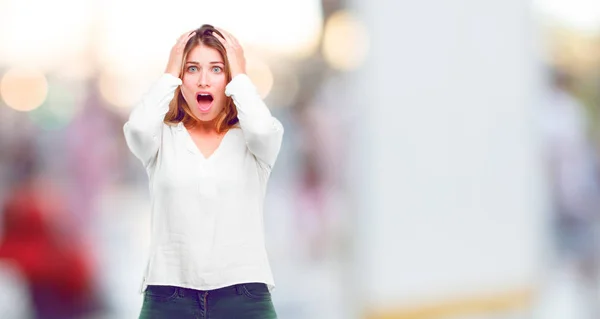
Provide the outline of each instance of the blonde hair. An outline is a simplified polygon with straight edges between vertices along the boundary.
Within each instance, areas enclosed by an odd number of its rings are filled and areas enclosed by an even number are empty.
[[[220,54],[224,61],[227,82],[231,81],[231,73],[228,59],[227,58],[226,50],[218,39],[211,33],[216,33],[221,36],[223,35],[211,25],[206,24],[195,30],[194,36],[189,40],[184,49],[183,61],[185,61],[190,51],[198,45],[203,45],[217,50]],[[169,104],[169,109],[164,118],[164,123],[172,125],[177,125],[180,121],[187,127],[192,127],[200,120],[193,114],[184,98],[180,86],[175,90],[175,95]],[[223,111],[219,113],[215,119],[217,133],[221,133],[226,131],[235,126],[239,121],[237,115],[237,110],[231,97],[227,97]],[[181,78],[183,77],[183,71],[185,63],[182,63]]]

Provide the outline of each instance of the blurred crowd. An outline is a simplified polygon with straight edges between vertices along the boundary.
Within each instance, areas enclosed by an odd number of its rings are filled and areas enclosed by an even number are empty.
[[[147,192],[147,177],[127,148],[122,131],[129,112],[111,104],[101,90],[102,74],[93,74],[83,83],[76,82],[49,72],[46,76],[50,90],[47,101],[33,111],[14,110],[5,95],[0,104],[0,318],[15,319],[27,318],[36,319],[131,318],[138,316],[142,299],[138,292],[145,260],[150,225]],[[282,121],[286,129],[282,150],[270,182],[266,216],[269,249],[276,272],[296,274],[279,276],[282,288],[274,294],[279,314],[284,318],[309,318],[313,310],[323,312],[323,306],[334,312],[330,317],[335,319],[341,283],[327,274],[339,272],[346,223],[340,218],[344,203],[342,183],[343,131],[330,131],[331,124],[341,129],[343,118],[332,116],[337,107],[327,89],[340,78],[339,73],[328,67],[317,50],[313,56],[297,61],[273,61],[275,65],[283,63],[289,71],[297,74],[298,88],[294,97],[282,102],[275,92],[265,99],[273,114]],[[313,295],[309,301],[302,292],[285,290],[286,280],[295,280],[297,285],[304,281],[306,286],[323,277],[331,278],[326,296]],[[323,2],[323,19],[341,9],[341,1]],[[63,96],[52,94],[53,88],[62,88],[68,93]],[[10,71],[0,65],[0,77]]]
[[[126,147],[122,132],[127,113],[110,105],[98,90],[99,75],[95,75],[84,85],[70,89],[79,91],[73,103],[75,112],[67,122],[44,115],[44,104],[35,115],[11,109],[0,99],[0,318],[65,319],[103,318],[133,318],[141,305],[141,297],[135,295],[141,278],[149,224],[146,175]],[[265,220],[275,273],[283,287],[275,292],[276,305],[282,319],[311,318],[315,308],[328,319],[349,318],[342,313],[344,294],[343,272],[351,250],[348,246],[354,226],[348,212],[348,193],[344,159],[350,146],[347,136],[356,115],[342,110],[344,103],[344,73],[327,66],[320,54],[299,61],[288,62],[291,72],[299,74],[299,89],[295,99],[281,105],[267,103],[286,128],[281,154],[271,179]],[[547,167],[548,185],[553,199],[552,212],[555,262],[567,264],[575,270],[581,283],[600,297],[600,129],[600,98],[582,99],[579,93],[581,79],[568,69],[552,67],[539,109],[539,126],[543,133],[543,154]],[[342,1],[321,1],[325,19],[343,6]],[[600,316],[600,301],[591,297],[589,307]],[[61,80],[49,75],[50,87]],[[306,293],[315,282],[321,290]],[[6,71],[0,63],[0,76]]]
[[[548,186],[551,200],[551,227],[553,242],[553,254],[551,264],[574,276],[574,284],[587,292],[581,300],[584,315],[579,318],[598,318],[600,314],[600,161],[600,141],[597,134],[597,126],[600,119],[595,116],[593,111],[600,106],[598,96],[593,97],[594,104],[587,106],[577,94],[579,90],[578,79],[575,75],[561,69],[553,69],[547,78],[546,94],[542,100],[540,119],[544,150],[543,154],[546,163]]]

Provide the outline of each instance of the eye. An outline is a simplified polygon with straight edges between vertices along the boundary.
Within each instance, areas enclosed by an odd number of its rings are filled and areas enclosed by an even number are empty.
[[[220,73],[222,70],[222,68],[218,66],[213,66],[212,69],[213,72],[216,73]]]
[[[195,66],[189,66],[187,69],[188,72],[195,72],[199,69]]]

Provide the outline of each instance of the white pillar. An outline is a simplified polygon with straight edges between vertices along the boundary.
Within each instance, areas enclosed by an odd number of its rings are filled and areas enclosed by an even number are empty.
[[[382,310],[476,295],[490,294],[536,285],[548,246],[546,194],[539,140],[535,126],[541,69],[538,62],[529,2],[521,0],[403,1],[356,1],[352,9],[365,23],[370,35],[370,53],[361,69],[352,74],[353,109],[356,113],[351,172],[353,187],[357,197],[357,277],[364,289],[360,294],[367,307]]]

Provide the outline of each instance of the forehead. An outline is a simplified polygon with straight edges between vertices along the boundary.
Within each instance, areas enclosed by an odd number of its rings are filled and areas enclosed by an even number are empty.
[[[195,61],[201,63],[219,62],[223,62],[223,59],[220,53],[216,49],[200,44],[191,50],[188,55],[186,61]]]

